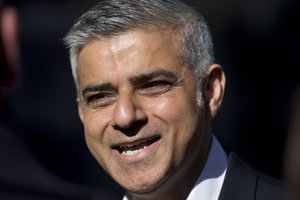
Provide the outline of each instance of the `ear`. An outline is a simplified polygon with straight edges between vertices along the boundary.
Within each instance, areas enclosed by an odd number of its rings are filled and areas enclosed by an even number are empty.
[[[82,102],[80,98],[81,97],[77,97],[76,102],[77,100],[77,107],[79,116],[82,123],[84,122],[83,111],[83,107]]]
[[[204,84],[204,97],[208,113],[211,118],[215,117],[215,116],[221,105],[223,99],[225,87],[226,80],[224,72],[221,66],[217,64],[214,64],[209,67],[206,78]]]

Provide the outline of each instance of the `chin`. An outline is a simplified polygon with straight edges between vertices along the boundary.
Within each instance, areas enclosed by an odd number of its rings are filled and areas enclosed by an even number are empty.
[[[130,181],[126,181],[126,183],[121,184],[121,186],[131,193],[142,194],[150,193],[156,190],[165,180],[166,179],[165,176],[158,176],[158,174],[152,175],[148,175],[142,174],[142,177],[130,178],[129,176],[128,179],[126,179]]]

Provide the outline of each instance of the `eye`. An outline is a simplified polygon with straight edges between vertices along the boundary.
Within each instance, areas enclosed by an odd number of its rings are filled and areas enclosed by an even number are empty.
[[[89,107],[94,108],[101,107],[109,105],[114,102],[116,98],[114,94],[108,93],[97,93],[95,94],[90,95],[86,97],[85,98],[85,104]]]
[[[164,80],[158,80],[156,81],[151,81],[144,84],[139,88],[139,92],[140,94],[151,95],[157,95],[166,92],[171,88],[172,84],[171,82]]]

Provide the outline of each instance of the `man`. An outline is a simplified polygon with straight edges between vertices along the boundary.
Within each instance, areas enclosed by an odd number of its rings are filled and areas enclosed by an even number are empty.
[[[228,157],[210,130],[211,122],[221,105],[225,88],[225,75],[220,65],[214,63],[212,40],[207,26],[202,16],[190,7],[178,1],[170,0],[165,1],[157,0],[106,0],[101,2],[79,18],[65,38],[66,43],[70,49],[70,56],[73,74],[78,92],[78,112],[84,126],[87,145],[92,154],[109,175],[127,191],[125,199],[203,199],[207,200],[226,199],[286,199],[287,192],[279,183],[255,172],[233,154]]]

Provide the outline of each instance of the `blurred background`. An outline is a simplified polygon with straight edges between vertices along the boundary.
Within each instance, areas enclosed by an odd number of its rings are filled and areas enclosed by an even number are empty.
[[[225,1],[211,0],[185,1],[203,14],[209,24],[214,39],[216,62],[222,65],[227,76],[227,84],[223,106],[214,123],[213,131],[220,141],[240,154],[240,156],[254,167],[272,176],[281,178],[282,174],[283,149],[285,144],[287,128],[291,111],[291,101],[296,89],[300,84],[299,62],[300,32],[300,0],[254,0],[250,1],[230,0]],[[12,2],[17,8],[19,13],[21,53],[21,63],[18,67],[18,81],[11,89],[6,91],[3,106],[2,122],[17,132],[22,133],[21,137],[29,144],[39,161],[57,175],[68,180],[94,188],[109,191],[122,197],[123,192],[103,171],[89,153],[84,141],[83,128],[77,115],[76,98],[76,93],[72,78],[67,50],[63,44],[62,39],[77,18],[84,12],[95,4],[96,0],[17,0]]]

